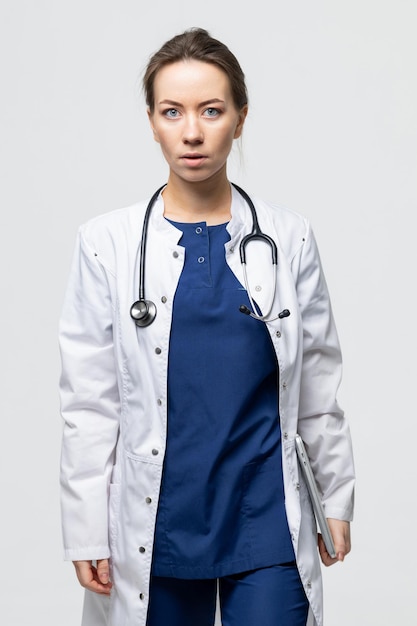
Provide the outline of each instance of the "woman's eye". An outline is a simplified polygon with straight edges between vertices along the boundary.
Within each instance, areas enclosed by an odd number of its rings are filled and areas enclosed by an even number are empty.
[[[170,108],[172,109],[166,109],[168,110],[164,111],[164,115],[169,118],[174,118],[178,116],[178,112],[176,109]]]
[[[206,109],[204,113],[207,117],[215,117],[219,115],[220,113],[220,111],[216,108],[210,107]]]

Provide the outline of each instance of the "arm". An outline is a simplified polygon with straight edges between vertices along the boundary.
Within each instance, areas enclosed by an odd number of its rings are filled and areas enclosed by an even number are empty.
[[[335,543],[338,559],[331,559],[325,551],[320,536],[319,547],[323,562],[328,565],[343,559],[350,549],[350,537],[349,522],[353,516],[354,469],[349,427],[343,412],[338,405],[336,397],[341,378],[342,368],[341,354],[328,292],[313,234],[308,227],[303,247],[295,261],[297,276],[297,290],[303,329],[303,357],[298,430],[306,445],[314,474],[323,496],[323,502]]]
[[[60,382],[61,409],[64,422],[61,463],[61,505],[65,558],[74,561],[100,559],[107,559],[109,555],[107,519],[108,513],[108,491],[118,434],[120,406],[114,355],[112,321],[112,308],[107,275],[97,255],[80,231],[78,237],[60,324],[60,345],[62,361],[62,372]]]

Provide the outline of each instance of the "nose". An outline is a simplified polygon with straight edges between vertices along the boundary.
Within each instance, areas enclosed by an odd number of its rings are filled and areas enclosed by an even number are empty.
[[[184,126],[183,133],[183,143],[188,144],[194,145],[203,143],[204,138],[201,126],[197,117],[195,116],[187,116]]]

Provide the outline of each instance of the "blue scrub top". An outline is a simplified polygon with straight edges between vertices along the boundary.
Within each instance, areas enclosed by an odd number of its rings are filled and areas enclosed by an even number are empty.
[[[214,578],[295,560],[285,512],[281,457],[281,438],[277,401],[278,375],[276,356],[265,324],[241,313],[238,307],[243,304],[250,306],[246,292],[226,263],[224,246],[230,238],[225,225],[209,226],[203,223],[173,223],[183,233],[180,243],[185,249],[185,262],[175,296],[170,341],[168,377],[168,422],[167,445],[157,518],[152,571],[154,575],[192,579]]]

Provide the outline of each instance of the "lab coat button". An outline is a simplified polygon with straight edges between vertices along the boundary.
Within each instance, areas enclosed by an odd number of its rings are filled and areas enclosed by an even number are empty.
[[[161,406],[162,405],[162,401],[163,400],[159,399],[157,401],[158,406]]]
[[[155,347],[155,352],[157,355],[161,354],[162,351],[161,348],[157,347],[156,349]]]
[[[281,337],[281,333],[278,329],[278,331],[276,331],[276,337],[279,338]]]
[[[229,250],[231,254],[232,253],[234,252],[234,247],[233,246],[231,247],[230,248]]]
[[[145,553],[146,550],[145,547],[141,546],[140,548],[139,546],[139,552],[141,553]]]
[[[312,586],[312,584],[310,580],[308,580],[306,584],[307,588],[309,588],[309,590]]]
[[[260,292],[262,289],[263,288],[259,285],[258,285],[256,286],[255,287],[255,291]]]
[[[283,381],[282,386],[285,390],[287,387],[287,382],[285,381]]]
[[[286,432],[283,433],[284,439],[288,439],[288,433]]]
[[[150,497],[146,497],[145,500],[146,503],[148,504],[152,503],[152,499]]]
[[[173,257],[176,258],[180,257],[179,256],[179,253],[176,251],[173,252]]]
[[[296,483],[295,487],[297,491],[300,490],[300,484],[298,483]]]
[[[139,596],[140,600],[143,600],[145,596],[144,593],[140,593]]]
[[[164,303],[168,302],[167,301],[167,297],[166,296],[162,296],[161,298],[161,302]]]
[[[152,455],[157,456],[159,454],[159,450],[157,449],[152,449]]]

